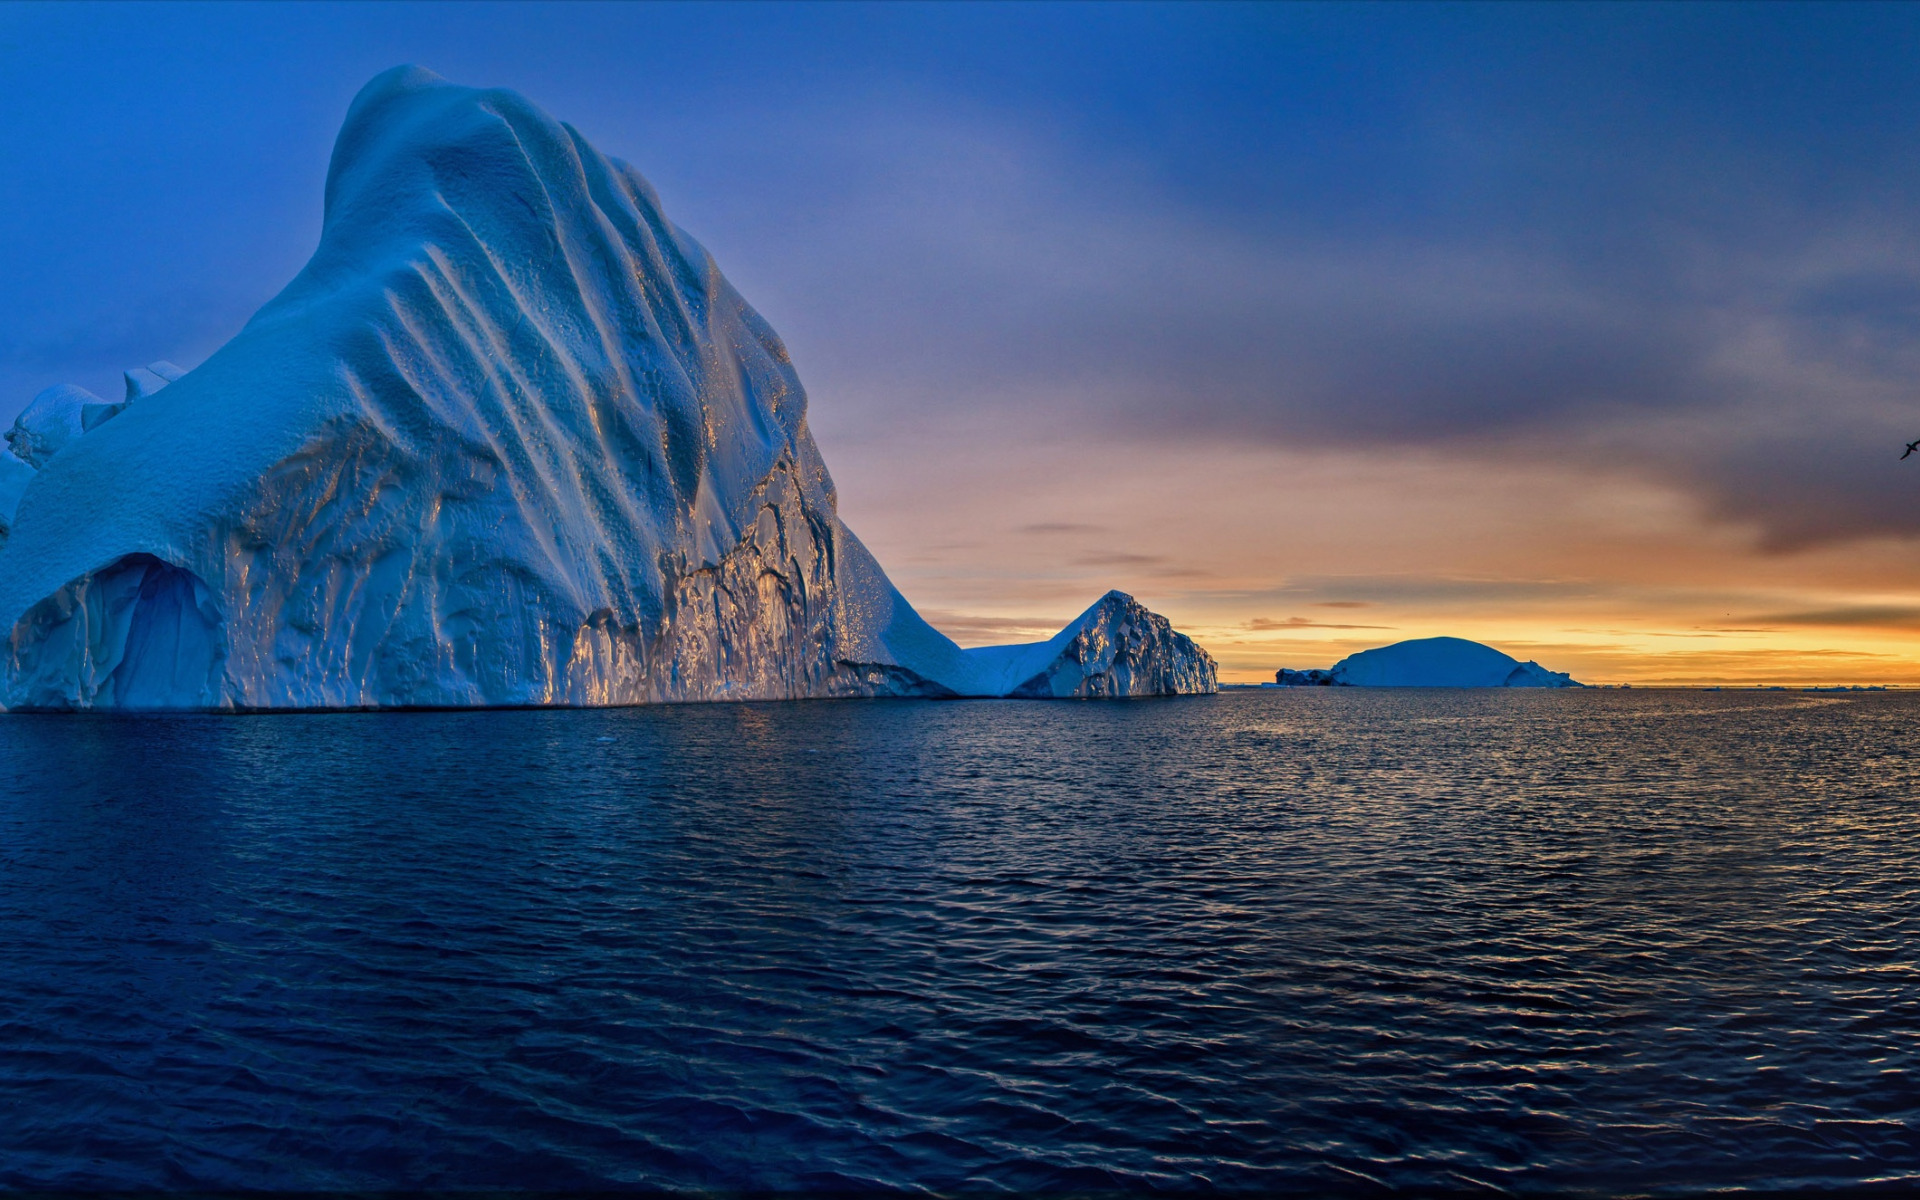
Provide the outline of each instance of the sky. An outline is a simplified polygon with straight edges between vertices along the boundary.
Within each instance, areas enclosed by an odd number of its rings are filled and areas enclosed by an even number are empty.
[[[121,370],[157,359],[196,366],[295,274],[317,242],[330,144],[354,92],[381,69],[415,62],[465,85],[514,87],[638,170],[790,346],[845,517],[928,619],[968,645],[1046,637],[1111,586],[1127,590],[1213,651],[1226,681],[1249,682],[1410,636],[1469,636],[1593,683],[1920,683],[1920,457],[1898,459],[1920,430],[1920,5],[1471,5],[0,5],[0,422],[54,382],[117,396]]]

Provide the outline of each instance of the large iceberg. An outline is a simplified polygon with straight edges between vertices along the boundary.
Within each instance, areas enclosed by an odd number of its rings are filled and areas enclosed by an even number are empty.
[[[381,74],[355,98],[331,158],[321,242],[308,266],[229,343],[189,374],[161,363],[128,374],[128,398],[114,405],[74,388],[51,389],[24,412],[0,457],[0,627],[8,632],[0,697],[8,707],[268,709],[512,705],[612,705],[655,701],[846,696],[1133,696],[1214,691],[1213,659],[1127,595],[1112,591],[1047,643],[964,650],[922,620],[837,515],[834,487],[806,424],[806,398],[781,340],[726,282],[703,247],[665,218],[648,183],[514,92],[460,88],[416,67]]]
[[[1481,643],[1452,636],[1409,640],[1352,654],[1326,670],[1302,671],[1283,669],[1276,674],[1276,682],[1289,686],[1454,687],[1581,687],[1568,673],[1550,671],[1531,661],[1523,662]]]

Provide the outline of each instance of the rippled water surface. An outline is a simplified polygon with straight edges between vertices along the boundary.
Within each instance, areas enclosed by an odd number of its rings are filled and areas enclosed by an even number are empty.
[[[1499,1186],[1525,1192],[1832,1186],[1920,1175],[1920,697],[1898,694],[1303,691],[1137,702],[835,702],[573,711],[252,717],[0,718],[0,1187],[1096,1190],[1150,1186],[1296,1190]]]

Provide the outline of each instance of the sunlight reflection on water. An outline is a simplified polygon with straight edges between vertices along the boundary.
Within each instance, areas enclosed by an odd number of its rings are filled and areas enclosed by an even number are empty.
[[[831,702],[578,711],[252,717],[0,718],[0,1080],[15,1116],[0,1126],[0,1184],[16,1188],[610,1187],[1094,1190],[1155,1184],[1319,1190],[1364,1184],[1557,1190],[1837,1184],[1915,1172],[1920,1103],[1913,841],[1919,697],[1665,692],[1417,692],[1314,689],[1119,703]]]

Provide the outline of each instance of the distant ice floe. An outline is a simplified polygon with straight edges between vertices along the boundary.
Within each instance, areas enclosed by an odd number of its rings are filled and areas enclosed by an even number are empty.
[[[1549,671],[1533,661],[1522,662],[1484,644],[1450,636],[1410,640],[1349,655],[1329,669],[1299,670],[1281,669],[1275,679],[1282,686],[1481,687],[1557,688],[1583,686],[1566,673]]]
[[[265,709],[622,704],[662,701],[860,696],[1122,697],[1215,691],[1217,670],[1205,651],[1126,595],[1112,591],[1046,643],[964,650],[922,620],[838,516],[833,483],[806,424],[806,397],[785,347],[695,240],[669,221],[645,179],[512,91],[463,89],[414,67],[381,74],[352,103],[328,172],[322,240],[311,261],[236,337],[190,374],[164,361],[126,372],[126,397],[113,404],[69,384],[42,391],[14,423],[0,458],[0,630],[8,630],[0,697],[8,707]]]

